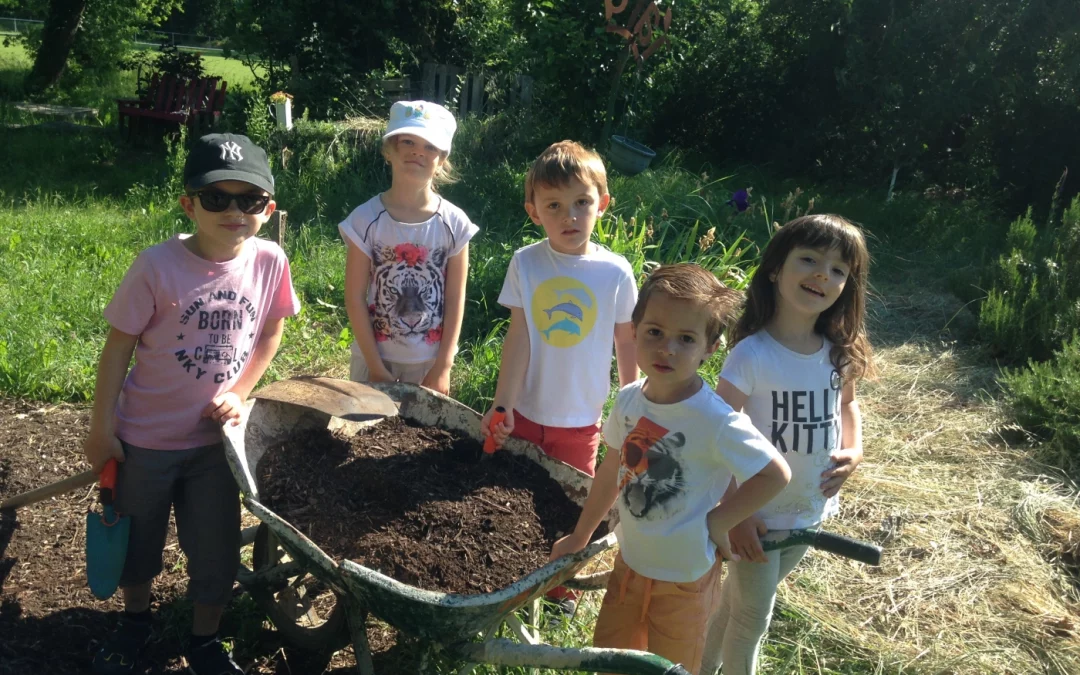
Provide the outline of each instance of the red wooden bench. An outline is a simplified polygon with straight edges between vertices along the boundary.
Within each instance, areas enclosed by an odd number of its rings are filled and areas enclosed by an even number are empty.
[[[224,105],[227,83],[214,77],[185,80],[174,76],[154,74],[144,97],[139,99],[117,99],[119,128],[124,137],[131,138],[144,120],[159,123],[184,125],[194,132],[215,126],[221,115]]]

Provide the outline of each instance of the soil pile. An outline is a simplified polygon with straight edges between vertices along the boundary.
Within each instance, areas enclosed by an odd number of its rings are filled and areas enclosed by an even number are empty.
[[[547,563],[552,542],[572,530],[581,512],[545,470],[532,462],[503,451],[482,458],[482,448],[471,439],[439,429],[410,426],[399,418],[391,418],[347,438],[325,430],[300,432],[267,453],[257,469],[260,493],[266,505],[307,535],[328,554],[338,559],[348,558],[408,584],[430,590],[468,594],[497,591]]]

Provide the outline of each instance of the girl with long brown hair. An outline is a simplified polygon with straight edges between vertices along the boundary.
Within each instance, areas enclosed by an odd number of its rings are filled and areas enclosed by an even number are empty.
[[[764,508],[728,533],[733,557],[721,591],[720,607],[710,623],[701,673],[713,675],[722,663],[725,675],[754,674],[761,641],[768,627],[778,585],[805,555],[808,547],[795,547],[764,553],[759,538],[768,531],[816,527],[838,511],[838,491],[862,460],[861,416],[855,394],[855,382],[873,371],[872,354],[864,324],[869,256],[862,230],[840,216],[822,214],[799,217],[779,229],[768,244],[749,287],[744,312],[731,333],[732,350],[726,360],[716,390],[735,411],[743,411],[790,464],[792,478],[787,487]]]

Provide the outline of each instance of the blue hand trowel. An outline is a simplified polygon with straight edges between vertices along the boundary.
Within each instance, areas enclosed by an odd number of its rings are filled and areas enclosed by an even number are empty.
[[[87,537],[86,547],[87,575],[89,585],[94,596],[102,600],[110,598],[118,588],[125,561],[130,527],[130,518],[116,513],[113,504],[116,494],[117,460],[110,458],[99,477],[99,499],[102,505],[101,514],[91,510],[87,513],[86,533]]]

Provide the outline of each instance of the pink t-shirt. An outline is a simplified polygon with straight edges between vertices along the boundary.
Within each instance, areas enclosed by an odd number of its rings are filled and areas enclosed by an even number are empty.
[[[227,262],[210,262],[189,251],[182,242],[190,235],[180,235],[139,253],[103,314],[115,329],[139,337],[134,364],[123,386],[117,409],[117,436],[135,446],[161,450],[186,449],[221,442],[220,426],[200,414],[213,398],[230,390],[243,372],[266,321],[297,314],[300,304],[292,285],[288,260],[279,246],[264,239],[249,238],[239,256]]]

